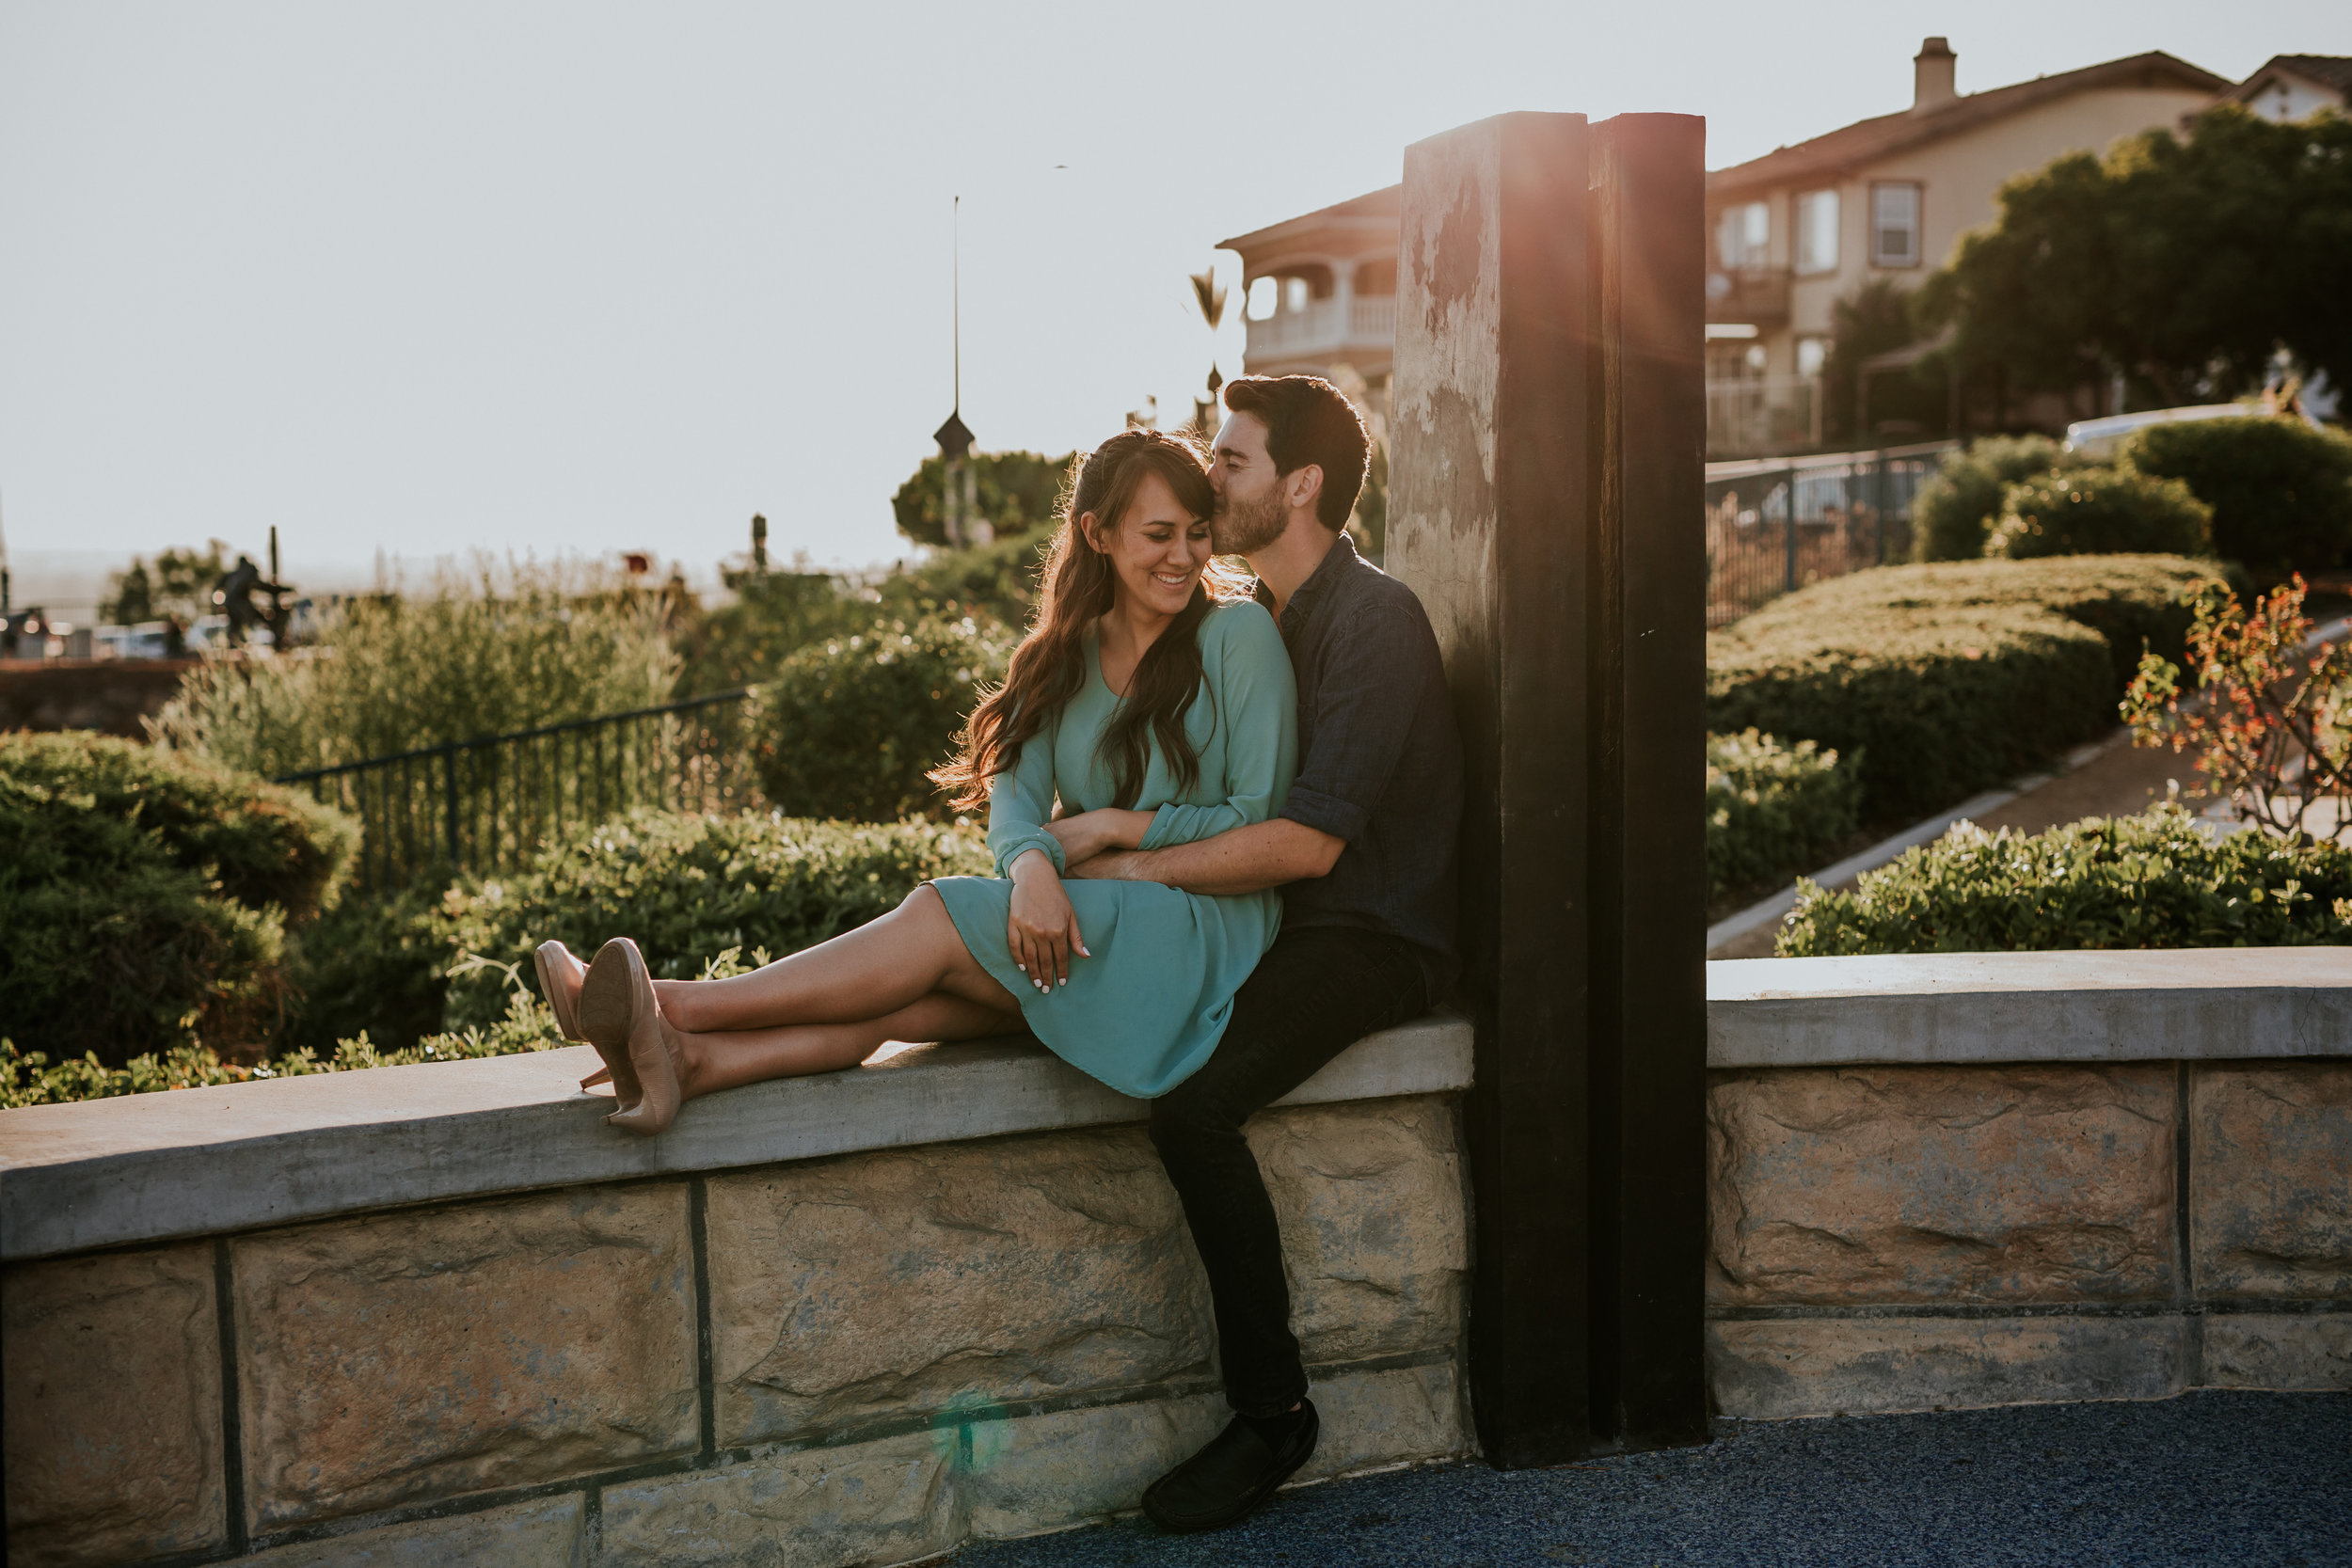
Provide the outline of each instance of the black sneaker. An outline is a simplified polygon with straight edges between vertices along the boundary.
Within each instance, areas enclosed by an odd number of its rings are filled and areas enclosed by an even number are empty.
[[[1313,1454],[1319,1435],[1319,1418],[1311,1401],[1301,1401],[1302,1418],[1279,1447],[1270,1446],[1246,1418],[1236,1416],[1216,1437],[1146,1490],[1141,1502],[1146,1515],[1164,1531],[1189,1532],[1218,1528],[1234,1523],[1258,1507]]]

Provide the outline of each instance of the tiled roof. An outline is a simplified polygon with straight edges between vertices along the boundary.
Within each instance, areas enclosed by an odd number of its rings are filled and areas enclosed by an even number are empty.
[[[2075,93],[2107,87],[2180,87],[2221,94],[2234,84],[2160,50],[1960,97],[1947,105],[1925,112],[1903,111],[1863,120],[1708,176],[1709,192],[1718,195],[1829,176],[1875,162],[1905,149],[1946,138]]]

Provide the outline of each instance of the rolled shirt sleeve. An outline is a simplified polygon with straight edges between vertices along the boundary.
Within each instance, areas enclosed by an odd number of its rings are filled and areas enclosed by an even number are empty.
[[[1375,603],[1335,627],[1320,656],[1311,742],[1290,793],[1278,815],[1351,843],[1361,837],[1410,737],[1417,709],[1395,680],[1407,661],[1399,655],[1417,646],[1421,632],[1394,604]]]

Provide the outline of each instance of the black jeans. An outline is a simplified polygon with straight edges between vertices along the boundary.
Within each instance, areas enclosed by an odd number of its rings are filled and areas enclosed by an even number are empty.
[[[1283,931],[1238,993],[1225,1036],[1206,1066],[1150,1104],[1150,1135],[1178,1193],[1211,1287],[1228,1401],[1242,1415],[1270,1416],[1291,1408],[1307,1391],[1308,1380],[1290,1322],[1290,1305],[1276,1212],[1241,1128],[1247,1117],[1295,1088],[1357,1038],[1420,1016],[1432,1005],[1422,954],[1414,944],[1393,936],[1354,928],[1319,927]]]

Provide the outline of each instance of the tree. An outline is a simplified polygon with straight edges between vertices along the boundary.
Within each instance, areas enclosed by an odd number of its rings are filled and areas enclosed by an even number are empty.
[[[213,540],[201,554],[194,549],[168,548],[156,555],[151,567],[144,559],[135,557],[129,568],[113,576],[100,610],[102,618],[116,625],[135,625],[174,616],[185,625],[213,610],[209,594],[228,570],[224,559],[229,547],[224,541]]]
[[[2122,141],[2103,158],[2073,153],[2001,187],[1997,223],[1963,237],[1950,262],[1924,284],[1920,302],[1927,322],[1953,328],[1951,352],[1963,371],[1998,366],[2018,388],[2069,392],[2122,374],[2158,404],[2227,397],[2258,383],[2281,346],[2340,385],[2352,384],[2352,307],[2341,275],[2352,246],[2352,120],[2327,111],[2296,123],[2271,122],[2233,104],[2203,113],[2185,140],[2159,129]]]
[[[1054,518],[1073,453],[1057,459],[1031,451],[974,452],[966,460],[976,477],[978,514],[999,537],[1025,532]],[[934,454],[924,459],[916,470],[894,494],[892,504],[898,531],[916,543],[946,547],[945,461]]]
[[[1910,346],[1920,338],[1913,294],[1891,278],[1869,281],[1833,305],[1831,345],[1822,367],[1823,433],[1830,440],[1870,440],[1875,426],[1883,420],[1904,420],[1926,429],[1942,426],[1948,402],[1940,374],[1924,375],[1920,364],[1871,372],[1867,407],[1858,387],[1864,360]]]

